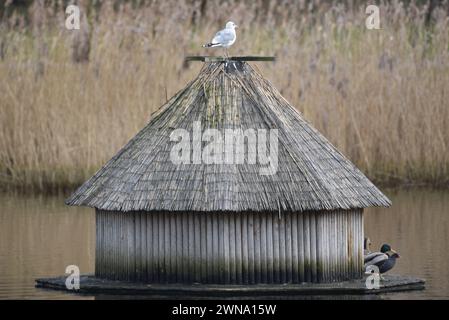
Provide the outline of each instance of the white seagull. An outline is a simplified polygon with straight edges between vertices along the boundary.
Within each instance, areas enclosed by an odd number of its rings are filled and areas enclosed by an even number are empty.
[[[204,45],[202,46],[206,48],[215,47],[221,47],[225,49],[226,56],[228,56],[228,54],[227,49],[235,43],[236,39],[236,31],[235,29],[239,27],[233,22],[229,21],[226,25],[225,29],[218,31],[215,35],[211,42]]]

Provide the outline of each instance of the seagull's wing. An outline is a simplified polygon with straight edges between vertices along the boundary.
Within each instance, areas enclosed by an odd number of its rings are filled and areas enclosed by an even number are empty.
[[[234,40],[235,34],[232,30],[228,29],[223,29],[216,33],[214,37],[211,42],[213,44],[225,44]]]
[[[217,32],[213,38],[211,42],[213,44],[220,44],[221,42],[221,36],[223,32],[223,30],[221,30]]]

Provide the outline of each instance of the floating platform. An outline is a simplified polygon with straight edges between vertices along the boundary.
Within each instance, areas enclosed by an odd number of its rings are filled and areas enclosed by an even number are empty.
[[[394,292],[416,290],[421,290],[425,288],[425,280],[410,276],[390,275],[384,275],[384,280],[380,280],[380,285],[378,289],[368,289],[365,284],[366,278],[341,282],[316,284],[282,284],[232,285],[214,285],[194,284],[190,285],[176,284],[153,284],[137,283],[99,279],[92,275],[82,275],[80,278],[80,290],[68,290],[65,285],[66,276],[50,278],[42,278],[36,280],[36,287],[41,288],[53,289],[86,294],[126,295],[153,296],[179,297],[194,296],[200,298],[201,296],[206,297],[269,296],[274,297],[293,296],[354,295],[367,295]]]

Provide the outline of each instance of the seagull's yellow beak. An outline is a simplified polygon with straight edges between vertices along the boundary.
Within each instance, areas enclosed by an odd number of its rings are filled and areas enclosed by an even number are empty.
[[[238,25],[234,25],[234,26],[236,29],[239,28]]]

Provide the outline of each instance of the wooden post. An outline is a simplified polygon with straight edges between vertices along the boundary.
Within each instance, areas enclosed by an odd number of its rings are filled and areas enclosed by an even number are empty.
[[[216,62],[237,61],[243,62],[246,61],[262,61],[273,62],[277,59],[276,58],[272,56],[235,56],[231,57],[215,56],[189,56],[185,57],[185,62],[197,61],[206,62]]]

